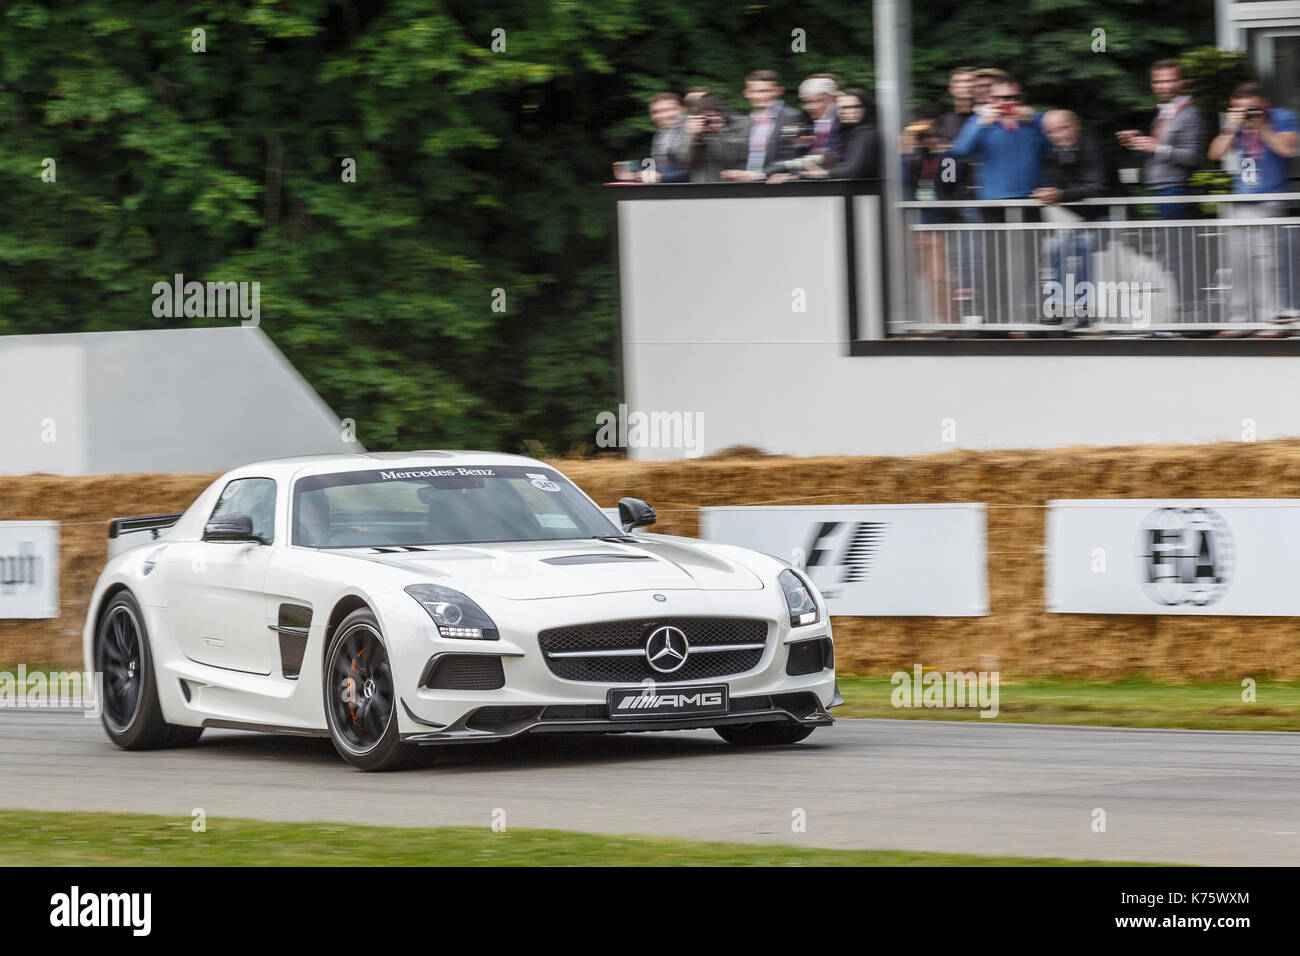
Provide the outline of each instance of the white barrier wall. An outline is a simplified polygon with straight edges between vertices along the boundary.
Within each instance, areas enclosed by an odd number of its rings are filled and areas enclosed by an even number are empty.
[[[1235,441],[1300,436],[1300,355],[1185,354],[1187,342],[1149,340],[1163,354],[1049,354],[1044,346],[1073,344],[1022,341],[1023,355],[941,354],[942,342],[930,354],[850,356],[843,197],[630,200],[618,203],[625,396],[629,411],[697,416],[699,438],[689,448],[654,434],[628,452],[637,459],[677,459],[744,444],[787,455],[914,454],[952,450]],[[871,243],[875,197],[855,197],[859,335],[866,338],[879,323],[880,275]],[[1196,348],[1225,346],[1223,342],[1197,341]]]

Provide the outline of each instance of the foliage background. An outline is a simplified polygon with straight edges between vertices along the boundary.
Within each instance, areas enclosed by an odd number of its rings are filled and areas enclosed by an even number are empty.
[[[187,279],[261,282],[262,327],[340,416],[357,420],[357,439],[371,448],[483,447],[513,450],[532,439],[555,451],[592,438],[596,411],[613,407],[618,392],[611,203],[600,187],[613,160],[643,156],[652,131],[643,104],[651,92],[706,83],[739,108],[742,77],[753,68],[774,67],[789,79],[828,70],[850,85],[873,84],[871,4],[823,0],[705,4],[684,0],[525,0],[487,3],[467,0],[219,0],[194,13],[162,0],[88,0],[53,4],[16,0],[0,8],[0,334],[133,329],[223,320],[155,319],[151,285],[181,272]],[[1144,68],[1153,59],[1214,42],[1210,0],[1031,0],[1024,4],[917,0],[912,16],[915,104],[942,103],[947,71],[957,64],[1000,66],[1022,77],[1032,104],[1072,107],[1096,130],[1133,126],[1151,109]],[[357,183],[341,182],[342,158],[357,160]],[[45,156],[57,161],[57,184],[39,178]],[[206,53],[190,52],[195,27],[206,30]],[[1106,30],[1107,53],[1090,51],[1097,27]],[[491,53],[492,32],[506,30],[506,52]],[[790,51],[795,28],[806,32],[806,53]],[[490,309],[495,288],[506,290],[506,312]]]

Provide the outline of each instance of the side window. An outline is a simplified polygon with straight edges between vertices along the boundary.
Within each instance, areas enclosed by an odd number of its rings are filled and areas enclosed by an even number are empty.
[[[254,533],[268,542],[274,541],[274,521],[276,497],[276,483],[274,479],[264,478],[243,478],[230,481],[223,489],[211,516],[236,513],[248,514],[252,519]]]

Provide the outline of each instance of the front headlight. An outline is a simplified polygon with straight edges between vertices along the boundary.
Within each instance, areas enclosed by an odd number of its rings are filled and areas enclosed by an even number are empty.
[[[431,584],[419,584],[406,587],[405,591],[421,604],[436,624],[440,635],[445,638],[498,640],[499,633],[495,623],[476,603],[460,592],[443,586]]]
[[[819,619],[818,607],[809,587],[794,571],[787,569],[780,573],[778,580],[782,587],[790,614],[790,626],[801,626],[817,623]]]

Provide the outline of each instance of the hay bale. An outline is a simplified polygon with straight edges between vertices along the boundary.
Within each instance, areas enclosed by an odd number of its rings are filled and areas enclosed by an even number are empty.
[[[927,456],[795,458],[752,456],[665,462],[636,462],[608,459],[554,462],[606,508],[628,495],[650,500],[660,515],[654,531],[697,536],[701,505],[862,504],[986,502],[988,510],[990,614],[982,618],[835,618],[840,669],[876,672],[910,669],[917,662],[947,670],[984,669],[992,656],[1005,677],[1053,674],[1112,679],[1139,674],[1170,680],[1300,678],[1300,623],[1292,618],[1049,614],[1044,610],[1043,557],[1045,502],[1055,498],[1300,498],[1300,440],[1196,446],[1149,446],[1010,451],[959,451]],[[183,510],[214,475],[130,475],[69,478],[48,476],[0,477],[0,519],[63,521],[61,618],[49,621],[0,621],[0,664],[80,666],[80,632],[90,591],[106,557],[106,522],[116,516]]]

